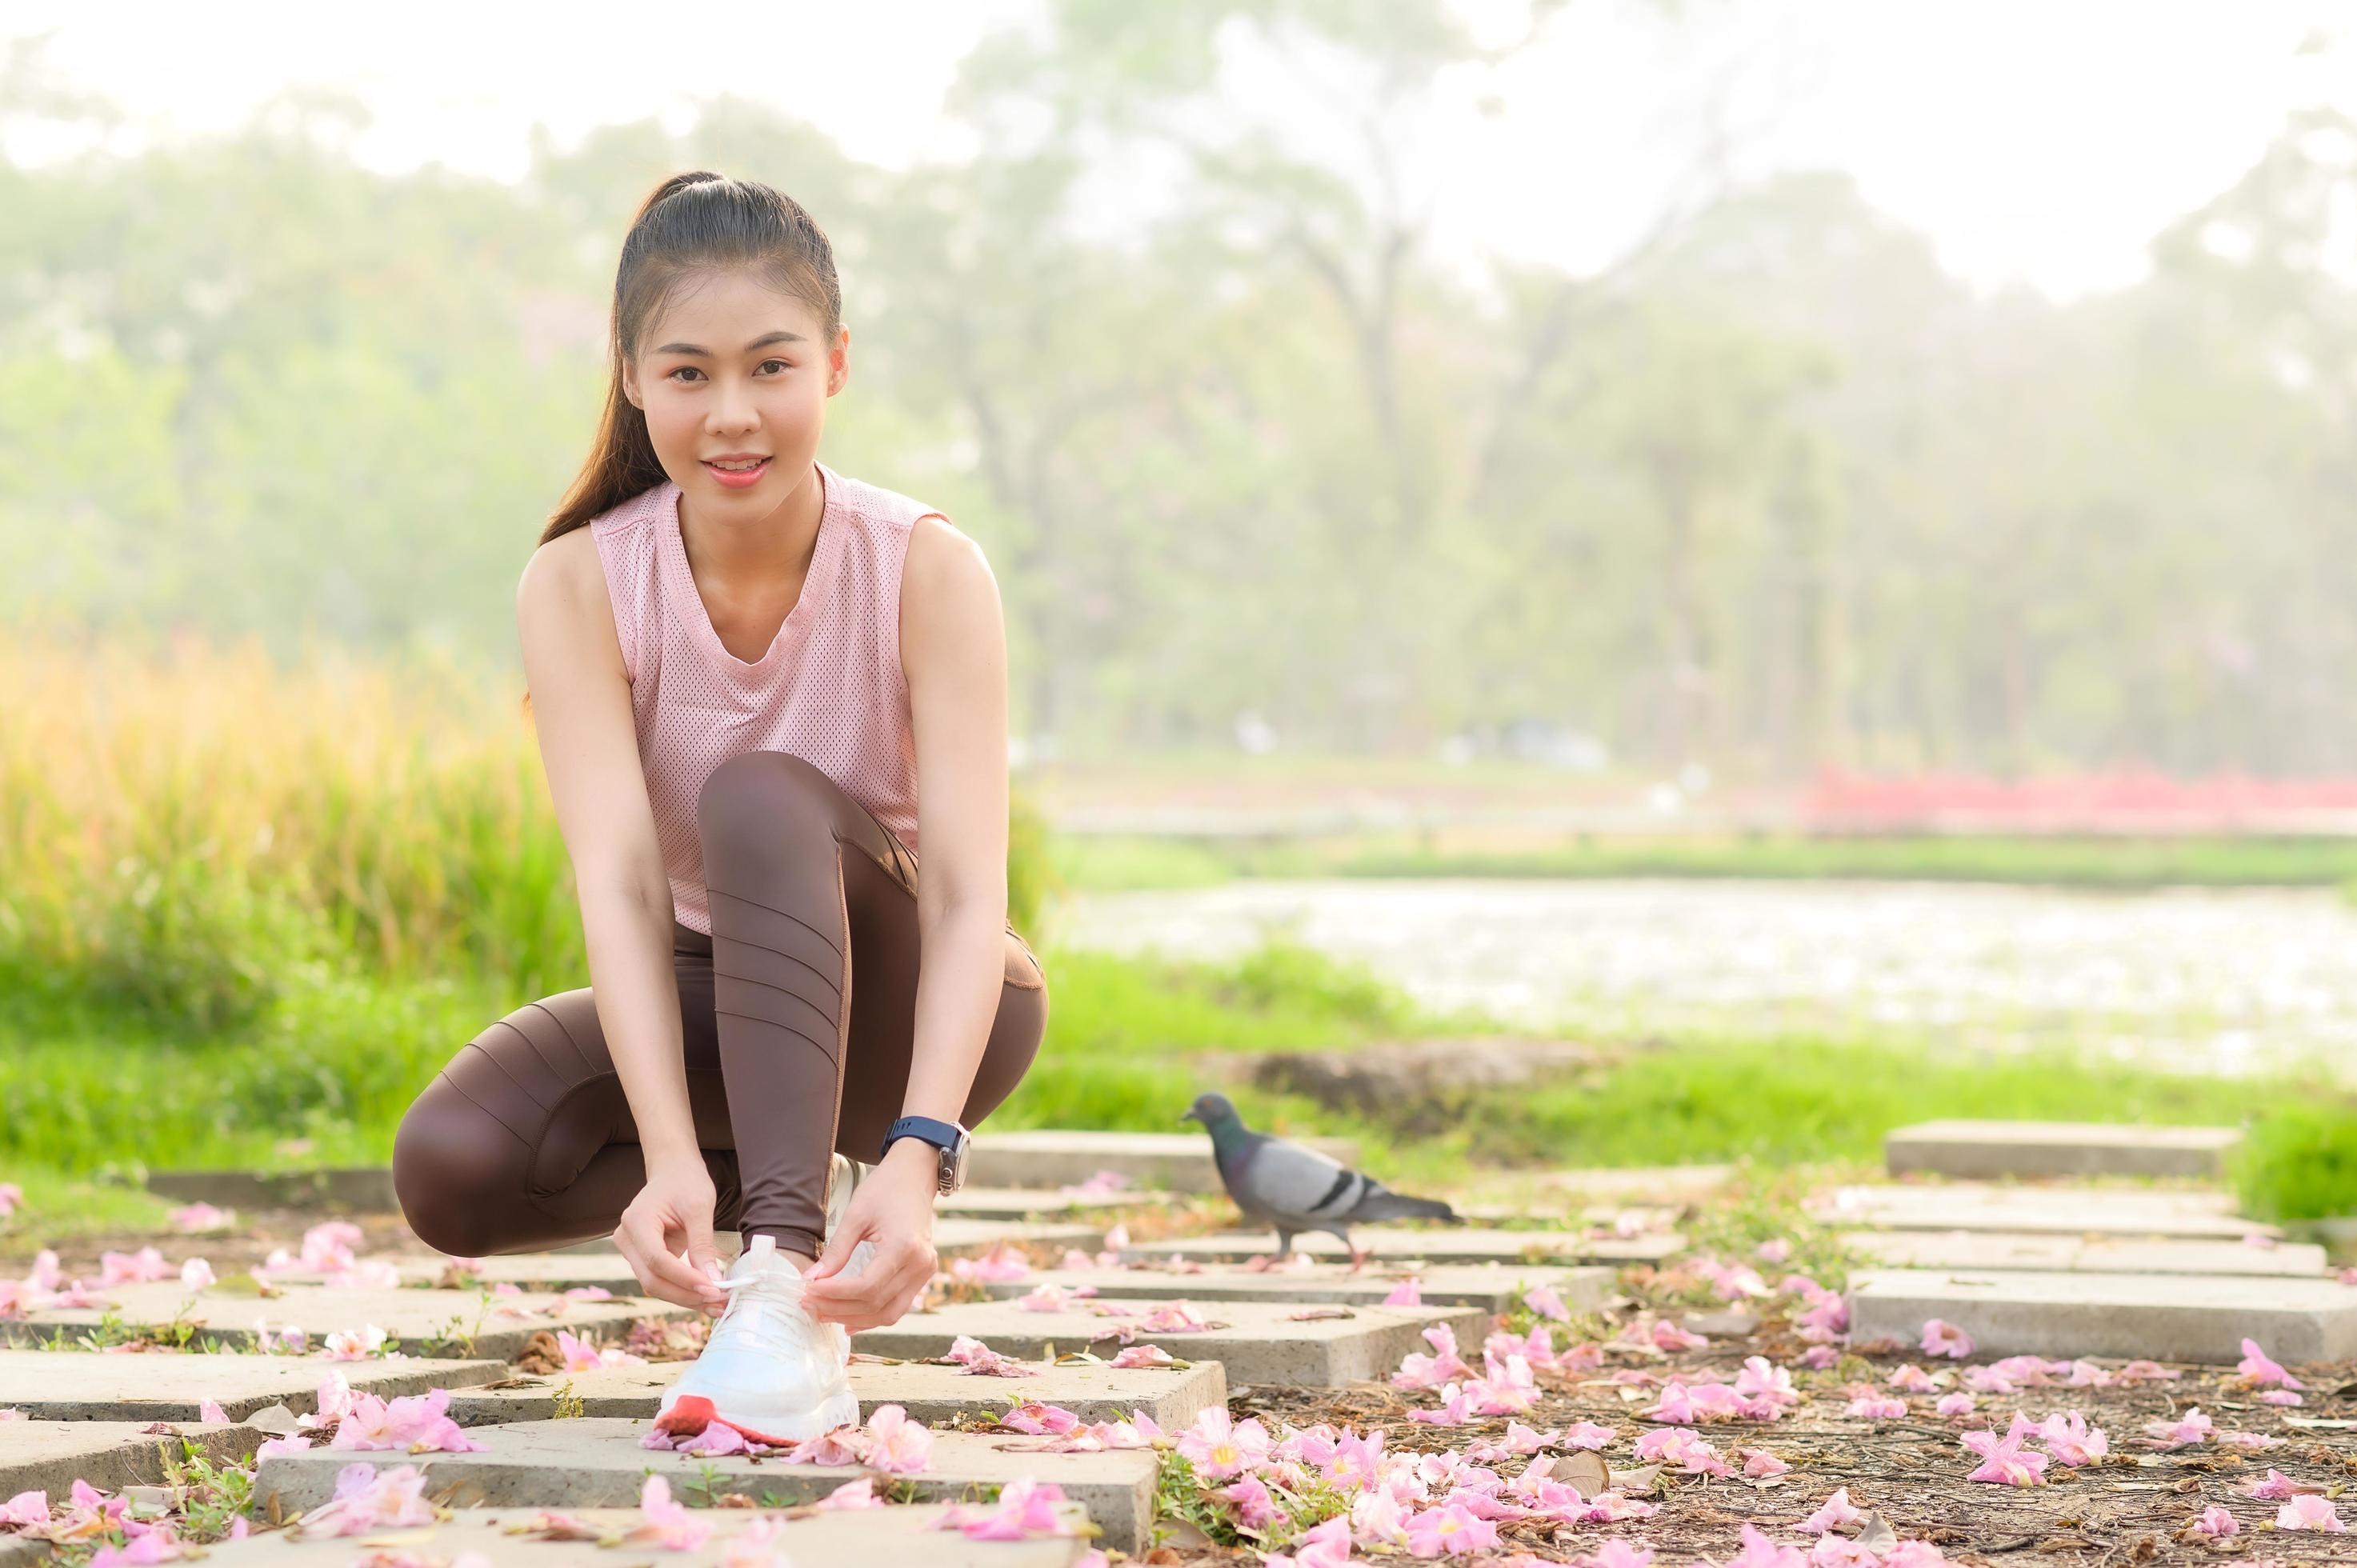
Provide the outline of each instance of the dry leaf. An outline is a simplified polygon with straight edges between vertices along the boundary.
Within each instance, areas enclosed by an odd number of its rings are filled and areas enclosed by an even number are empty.
[[[1899,1542],[1895,1531],[1878,1511],[1868,1511],[1855,1540],[1855,1543],[1878,1557],[1885,1556]]]
[[[1581,1450],[1557,1460],[1549,1477],[1575,1486],[1584,1497],[1591,1500],[1611,1487],[1609,1466],[1601,1455],[1592,1451]]]
[[[295,1413],[282,1401],[250,1413],[243,1421],[243,1425],[278,1436],[291,1435],[301,1430]]]
[[[1618,1469],[1609,1471],[1610,1488],[1629,1497],[1641,1496],[1652,1489],[1663,1469],[1659,1463],[1623,1470]]]

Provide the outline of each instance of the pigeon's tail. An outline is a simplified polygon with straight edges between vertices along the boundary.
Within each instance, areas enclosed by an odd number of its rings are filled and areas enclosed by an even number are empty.
[[[1355,1221],[1370,1221],[1398,1219],[1423,1218],[1437,1219],[1453,1224],[1461,1224],[1466,1222],[1446,1201],[1412,1197],[1386,1190],[1371,1196],[1359,1206],[1351,1218]]]

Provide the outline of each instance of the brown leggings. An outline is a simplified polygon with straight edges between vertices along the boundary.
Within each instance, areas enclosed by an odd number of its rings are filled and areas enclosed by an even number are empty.
[[[674,921],[673,946],[691,1114],[716,1190],[715,1229],[771,1234],[781,1249],[818,1254],[831,1188],[831,1150],[873,1164],[886,1129],[902,1114],[910,1066],[920,952],[915,856],[869,812],[808,761],[779,751],[753,751],[722,764],[700,793],[698,813],[713,929],[709,938]],[[408,1110],[395,1137],[393,1187],[411,1228],[429,1245],[460,1257],[545,1249],[609,1233],[646,1180],[641,1147],[589,988],[553,995],[511,1013],[459,1050]],[[959,1121],[972,1129],[1006,1099],[1032,1063],[1045,1028],[1048,993],[1036,957],[1009,924],[999,1008]]]

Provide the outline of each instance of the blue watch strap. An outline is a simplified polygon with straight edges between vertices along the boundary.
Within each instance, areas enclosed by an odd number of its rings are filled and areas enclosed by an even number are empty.
[[[955,1124],[932,1117],[911,1115],[901,1117],[888,1127],[879,1149],[879,1161],[894,1144],[901,1136],[916,1136],[942,1150],[955,1149],[961,1132]]]

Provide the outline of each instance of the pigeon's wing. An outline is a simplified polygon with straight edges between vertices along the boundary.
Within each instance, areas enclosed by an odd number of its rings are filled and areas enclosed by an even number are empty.
[[[1271,1214],[1292,1219],[1318,1220],[1347,1214],[1378,1184],[1318,1150],[1270,1137],[1263,1142],[1243,1166],[1233,1186],[1257,1206]]]

